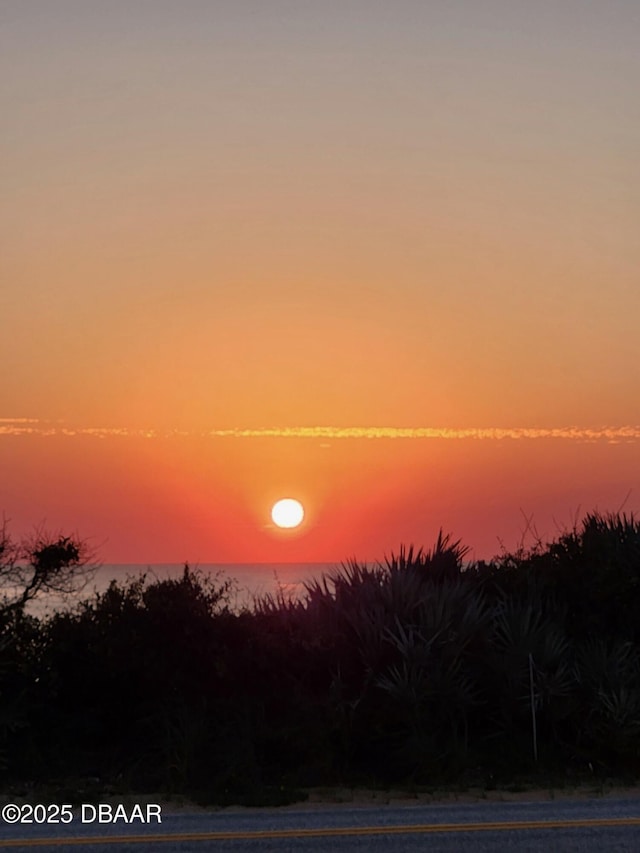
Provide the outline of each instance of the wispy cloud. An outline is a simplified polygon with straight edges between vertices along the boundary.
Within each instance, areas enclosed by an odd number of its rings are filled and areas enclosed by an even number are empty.
[[[118,437],[142,437],[147,439],[192,436],[219,438],[299,438],[330,440],[357,439],[402,439],[406,440],[431,439],[520,440],[555,439],[585,442],[607,442],[611,443],[640,441],[640,426],[566,427],[534,428],[521,427],[517,428],[494,427],[482,428],[463,428],[367,426],[340,427],[330,426],[235,428],[200,430],[132,429],[124,427],[93,427],[73,426],[60,421],[53,422],[24,418],[0,418],[0,436],[91,436],[99,438]]]
[[[344,427],[319,426],[311,427],[217,430],[213,430],[208,433],[213,436],[306,438],[337,439],[477,439],[483,440],[556,438],[589,441],[605,440],[610,441],[635,441],[640,439],[640,427],[615,427],[591,428],[572,427],[562,428],[466,428],[462,429],[427,427],[404,428],[396,427]]]

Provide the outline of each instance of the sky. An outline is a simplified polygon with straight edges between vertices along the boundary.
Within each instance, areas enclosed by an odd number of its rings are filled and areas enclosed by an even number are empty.
[[[462,538],[478,556],[489,556],[527,531],[550,537],[584,511],[640,508],[640,291],[639,54],[640,7],[635,0],[522,0],[321,0],[1,0],[0,107],[3,118],[0,219],[0,507],[17,536],[35,526],[80,532],[107,562],[340,560],[355,555],[372,560],[406,542],[429,545],[441,526]],[[299,497],[307,512],[302,528],[285,534],[270,524],[269,507],[278,496]]]

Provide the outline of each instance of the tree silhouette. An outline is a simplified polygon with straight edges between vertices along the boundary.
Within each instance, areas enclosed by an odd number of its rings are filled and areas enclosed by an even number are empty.
[[[0,531],[0,628],[12,614],[23,612],[26,604],[41,594],[70,594],[82,590],[93,574],[97,566],[93,559],[93,554],[87,544],[78,538],[36,530],[33,535],[16,542],[10,537],[5,520]]]

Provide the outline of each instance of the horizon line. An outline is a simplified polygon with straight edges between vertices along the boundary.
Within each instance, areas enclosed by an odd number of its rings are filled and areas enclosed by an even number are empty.
[[[72,426],[61,420],[51,421],[34,418],[0,418],[0,436],[91,436],[99,438],[117,437],[146,438],[150,439],[179,437],[220,438],[312,438],[329,440],[360,439],[445,439],[509,440],[556,439],[588,442],[603,441],[610,443],[635,442],[640,440],[640,425],[590,427],[571,426],[559,427],[469,427],[465,428],[435,427],[354,426],[342,427],[327,425],[317,426],[269,427],[250,428],[246,427],[218,428],[197,430],[165,429],[134,429],[126,427],[102,427]]]

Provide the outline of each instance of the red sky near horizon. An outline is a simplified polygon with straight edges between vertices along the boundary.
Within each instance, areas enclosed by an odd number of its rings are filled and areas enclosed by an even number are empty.
[[[516,544],[530,517],[544,539],[592,508],[638,510],[640,477],[640,345],[638,111],[640,8],[632,1],[515,4],[502,0],[427,4],[413,0],[300,4],[292,0],[172,3],[11,0],[3,4],[0,101],[5,119],[0,217],[0,506],[17,536],[40,524],[90,537],[104,562],[324,561],[378,557],[405,542],[429,546],[442,526],[484,557]],[[301,498],[308,513],[299,531],[283,535],[269,523],[270,504],[283,494]]]

